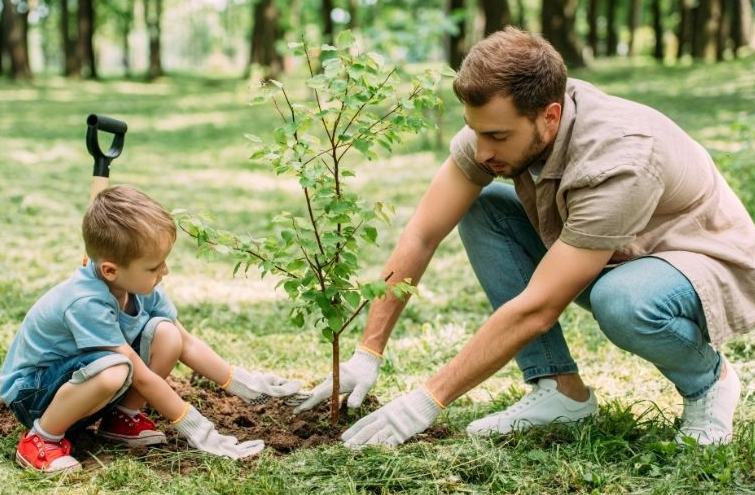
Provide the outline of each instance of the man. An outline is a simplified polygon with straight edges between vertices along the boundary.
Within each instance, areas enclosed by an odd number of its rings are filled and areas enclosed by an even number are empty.
[[[440,241],[457,225],[471,264],[495,311],[458,355],[421,387],[398,398],[354,424],[342,437],[348,446],[371,444],[397,445],[427,428],[445,406],[493,374],[513,358],[534,390],[508,409],[470,423],[469,434],[505,433],[537,424],[577,421],[597,413],[596,394],[583,383],[563,337],[557,318],[572,300],[591,311],[605,335],[618,346],[650,362],[674,384],[685,401],[678,441],[690,436],[701,444],[725,443],[731,440],[733,416],[741,391],[736,372],[713,346],[755,327],[755,225],[716,169],[708,153],[665,116],[648,107],[604,94],[585,82],[568,79],[561,56],[542,38],[509,27],[473,46],[454,82],[454,91],[464,106],[465,127],[452,139],[449,157],[437,173],[386,264],[384,273],[393,273],[392,279],[418,282]],[[381,355],[404,303],[390,296],[372,303],[362,341],[352,358],[341,365],[341,392],[349,393],[348,406],[357,407],[377,378]],[[308,409],[329,395],[330,380],[326,380],[299,409]],[[495,176],[513,179],[514,186],[492,181]]]

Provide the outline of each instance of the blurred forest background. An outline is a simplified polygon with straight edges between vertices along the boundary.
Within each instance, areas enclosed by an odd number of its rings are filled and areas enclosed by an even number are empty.
[[[599,57],[650,57],[667,64],[699,59],[724,62],[753,49],[753,0],[0,0],[0,76],[22,80],[45,74],[59,74],[71,78],[90,79],[120,77],[152,80],[169,71],[248,76],[252,67],[260,67],[266,77],[276,77],[294,68],[284,55],[286,43],[303,39],[312,43],[331,43],[340,30],[351,29],[361,37],[363,48],[384,53],[395,62],[445,62],[456,69],[470,46],[487,34],[510,24],[543,34],[560,51],[571,68],[580,67]]]

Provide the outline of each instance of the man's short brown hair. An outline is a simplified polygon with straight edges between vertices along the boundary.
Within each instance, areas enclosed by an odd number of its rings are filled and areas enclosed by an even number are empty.
[[[82,224],[82,231],[87,254],[92,260],[99,261],[107,260],[126,267],[135,259],[143,256],[158,246],[164,235],[168,235],[173,243],[176,238],[176,228],[173,218],[161,205],[145,194],[130,186],[121,185],[105,189],[97,195],[85,213]]]
[[[515,106],[520,114],[532,119],[549,104],[555,102],[563,103],[567,76],[567,69],[560,54],[553,48],[551,44],[539,35],[531,34],[510,26],[492,34],[472,47],[462,64],[453,83],[453,89],[458,99],[465,105],[475,107],[483,106],[496,96],[511,97]]]

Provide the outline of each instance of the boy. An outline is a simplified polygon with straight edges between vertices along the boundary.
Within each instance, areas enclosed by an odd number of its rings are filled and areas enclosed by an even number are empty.
[[[64,436],[67,430],[83,428],[101,418],[97,432],[100,436],[134,445],[165,443],[165,436],[140,410],[147,402],[170,421],[182,437],[199,450],[236,459],[258,454],[265,446],[261,440],[239,442],[235,437],[218,434],[213,424],[177,395],[165,381],[178,360],[248,403],[262,403],[270,397],[286,397],[296,394],[301,384],[266,373],[255,373],[230,365],[201,340],[187,332],[176,318],[178,312],[158,284],[169,271],[165,261],[177,237],[174,219],[155,201],[130,186],[117,186],[102,191],[88,208],[81,225],[89,262],[66,281],[47,292],[28,312],[8,351],[0,376],[0,397],[29,430],[22,435],[16,453],[17,463],[47,473],[78,468],[80,463],[70,455],[70,443]]]

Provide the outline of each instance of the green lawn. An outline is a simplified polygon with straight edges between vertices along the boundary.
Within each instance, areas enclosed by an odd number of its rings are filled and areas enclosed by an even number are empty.
[[[367,449],[354,453],[339,446],[299,451],[285,458],[266,453],[256,464],[242,464],[210,457],[190,473],[182,473],[176,454],[153,452],[143,458],[131,456],[71,478],[49,480],[18,469],[12,461],[17,437],[0,438],[0,493],[200,493],[204,494],[363,493],[376,494],[403,493],[755,493],[755,337],[730,342],[724,350],[743,381],[745,393],[737,413],[737,439],[731,446],[708,449],[675,447],[672,424],[681,409],[681,399],[653,367],[608,344],[587,312],[571,307],[561,320],[586,381],[598,389],[601,417],[576,427],[551,427],[491,440],[467,439],[462,428],[472,419],[509,404],[527,391],[513,363],[452,405],[440,419],[455,435],[436,444],[417,443],[394,449]],[[0,295],[0,357],[27,310],[45,290],[70,275],[81,260],[80,220],[88,201],[92,165],[84,143],[86,115],[95,112],[126,120],[129,126],[124,153],[112,166],[112,183],[130,183],[150,194],[166,207],[215,212],[217,226],[240,232],[264,233],[270,219],[285,205],[298,204],[297,186],[248,161],[244,132],[269,137],[275,114],[268,108],[250,107],[247,81],[176,77],[152,83],[109,81],[97,83],[46,79],[22,86],[0,80]],[[301,332],[285,322],[286,301],[271,279],[260,280],[256,272],[233,279],[231,262],[196,260],[192,241],[182,233],[170,259],[171,274],[164,281],[185,326],[205,339],[232,362],[277,371],[312,385],[328,372],[330,347],[314,332]],[[612,93],[653,105],[674,119],[710,150],[751,213],[755,216],[755,58],[726,64],[671,68],[642,64],[606,64],[575,74]],[[420,297],[409,306],[394,332],[380,379],[373,392],[383,402],[414,387],[455,354],[490,312],[455,232],[442,244],[420,287]],[[381,233],[379,247],[365,252],[365,278],[375,277],[409,215],[446,152],[434,134],[411,140],[391,155],[358,166],[354,186],[366,198],[390,202],[397,208],[393,225]],[[461,109],[453,99],[447,78],[442,91],[447,106],[440,138],[446,142],[461,124]],[[357,324],[343,340],[348,355],[359,333]],[[152,468],[157,463],[167,466],[173,477]]]

